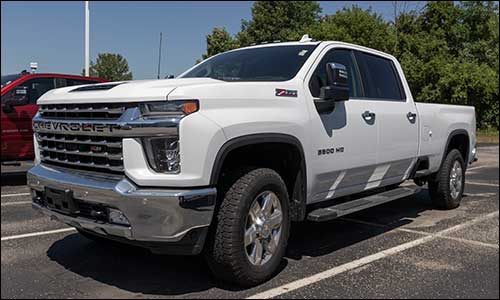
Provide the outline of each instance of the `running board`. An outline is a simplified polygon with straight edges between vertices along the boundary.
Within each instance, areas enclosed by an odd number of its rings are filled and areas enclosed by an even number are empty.
[[[354,200],[328,207],[324,208],[320,208],[312,211],[308,214],[307,219],[314,222],[320,222],[332,220],[340,217],[346,215],[362,210],[398,199],[410,196],[414,194],[416,190],[409,188],[400,187],[395,189]]]

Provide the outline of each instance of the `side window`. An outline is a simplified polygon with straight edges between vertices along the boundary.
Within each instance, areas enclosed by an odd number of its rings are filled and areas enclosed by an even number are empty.
[[[36,104],[37,99],[45,93],[50,90],[55,88],[54,82],[54,78],[37,78],[29,80],[28,81],[22,84],[22,86],[26,86],[28,90],[29,100],[30,104]]]
[[[67,85],[67,79],[65,78],[55,78],[55,84],[56,88],[66,87]]]
[[[88,80],[70,79],[66,79],[67,81],[67,86],[81,85],[90,84],[99,83],[96,81]]]
[[[361,86],[356,66],[355,65],[352,53],[352,51],[348,50],[335,49],[328,51],[325,55],[321,60],[319,64],[316,68],[310,80],[309,84],[309,88],[312,96],[316,98],[319,97],[321,87],[326,86],[327,83],[326,66],[327,63],[339,63],[347,67],[348,73],[348,82],[350,90],[350,97],[361,97],[362,93]]]
[[[365,97],[369,98],[386,100],[391,101],[402,101],[406,98],[402,86],[399,76],[393,63],[391,60],[362,52],[356,51],[355,53],[364,87]]]

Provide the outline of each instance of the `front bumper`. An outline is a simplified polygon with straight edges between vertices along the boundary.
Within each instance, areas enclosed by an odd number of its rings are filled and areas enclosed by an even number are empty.
[[[216,188],[209,188],[189,189],[143,188],[137,186],[126,178],[122,176],[108,176],[52,167],[41,164],[30,169],[27,174],[27,182],[32,190],[33,202],[33,208],[53,218],[76,228],[99,236],[143,246],[155,251],[177,254],[198,254],[202,249],[208,227],[212,220],[215,204]],[[47,191],[53,189],[70,195],[76,209],[70,212],[49,208],[46,197]],[[123,213],[129,224],[115,224],[98,214],[82,215],[79,205],[83,207],[98,207],[117,210]],[[168,245],[182,245],[183,251],[168,251]],[[158,250],[158,244],[165,244],[166,250]]]

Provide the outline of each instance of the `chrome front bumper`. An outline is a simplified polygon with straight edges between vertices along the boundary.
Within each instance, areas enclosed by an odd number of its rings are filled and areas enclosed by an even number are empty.
[[[86,173],[73,170],[56,168],[42,164],[34,167],[27,172],[27,180],[34,198],[33,207],[43,213],[68,225],[106,237],[123,238],[130,241],[143,242],[179,242],[192,231],[208,228],[212,220],[215,204],[216,188],[205,188],[185,190],[177,189],[140,188],[124,177],[113,177]],[[46,188],[71,192],[74,201],[116,209],[122,212],[128,220],[130,226],[115,224],[100,220],[60,212],[48,208],[40,199],[46,193]]]

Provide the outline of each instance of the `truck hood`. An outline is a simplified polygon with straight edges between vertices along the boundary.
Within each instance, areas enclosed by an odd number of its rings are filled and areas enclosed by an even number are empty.
[[[91,103],[135,102],[162,100],[167,100],[168,95],[175,89],[179,87],[188,86],[197,87],[203,85],[217,85],[224,84],[226,82],[209,78],[182,78],[178,79],[152,80],[125,81],[123,82],[111,82],[88,85],[66,87],[52,90],[46,93],[38,99],[37,104],[44,104]]]

